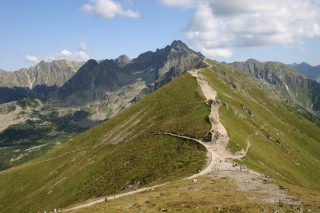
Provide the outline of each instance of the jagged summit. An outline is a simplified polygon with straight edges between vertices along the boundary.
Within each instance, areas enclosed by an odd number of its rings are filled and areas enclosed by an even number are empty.
[[[66,101],[59,101],[67,104],[80,105],[97,102],[105,101],[110,98],[110,93],[116,92],[132,86],[131,91],[135,91],[130,98],[135,100],[140,98],[142,94],[147,94],[156,89],[162,86],[176,77],[189,70],[205,66],[203,55],[192,50],[185,44],[180,41],[175,41],[168,45],[164,48],[158,49],[154,52],[150,51],[141,54],[136,58],[131,60],[128,56],[122,55],[113,60],[106,59],[99,63],[90,60],[64,85],[57,91],[57,98]]]
[[[115,60],[119,65],[120,66],[124,66],[131,62],[130,58],[126,55],[121,55]]]
[[[180,40],[176,40],[172,42],[170,46],[172,49],[180,49],[191,50],[187,45]]]

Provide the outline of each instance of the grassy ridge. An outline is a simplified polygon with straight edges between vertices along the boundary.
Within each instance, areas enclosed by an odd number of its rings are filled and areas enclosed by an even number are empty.
[[[288,205],[281,202],[272,204],[259,202],[258,200],[268,196],[252,190],[244,191],[238,190],[237,184],[229,178],[218,178],[213,176],[204,176],[197,178],[198,182],[194,183],[189,180],[180,180],[158,188],[150,192],[143,192],[96,205],[90,207],[77,210],[72,212],[83,213],[92,212],[96,213],[113,212],[111,213],[162,212],[175,212],[192,213],[197,212],[201,213],[224,212],[243,212],[247,213],[266,212],[318,212],[320,209],[318,198],[320,192],[311,190],[303,190],[303,203],[309,205]],[[268,182],[261,183],[267,186]]]
[[[311,122],[304,117],[299,115],[299,111],[278,97],[273,89],[261,84],[254,78],[246,74],[237,71],[225,65],[219,64],[212,62],[213,68],[202,72],[209,81],[209,82],[218,93],[218,98],[227,104],[220,108],[219,114],[222,122],[227,129],[230,137],[229,149],[234,152],[246,148],[246,141],[249,140],[251,144],[248,154],[242,163],[254,169],[258,170],[275,178],[289,183],[319,190],[320,166],[320,127]],[[249,108],[253,115],[252,117],[245,109]],[[236,84],[236,89],[232,86]]]
[[[39,209],[49,209],[61,207],[85,200],[94,197],[127,190],[145,184],[163,182],[192,174],[205,165],[206,159],[206,152],[204,148],[192,142],[166,136],[156,136],[151,133],[171,131],[195,137],[204,137],[210,129],[210,124],[207,119],[209,109],[199,94],[197,82],[189,74],[185,74],[147,97],[137,104],[129,108],[122,113],[106,122],[81,134],[65,144],[36,159],[21,166],[0,173],[0,212],[33,212]]]

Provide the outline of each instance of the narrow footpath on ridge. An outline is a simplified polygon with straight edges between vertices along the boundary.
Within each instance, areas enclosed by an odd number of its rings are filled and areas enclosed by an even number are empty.
[[[209,84],[201,74],[198,73],[203,69],[190,70],[189,72],[197,81],[206,100],[206,103],[211,105],[211,110],[209,115],[209,119],[212,126],[210,131],[211,133],[211,141],[207,142],[202,141],[202,140],[189,137],[168,132],[162,133],[154,133],[157,135],[166,135],[170,136],[194,141],[204,146],[207,150],[209,158],[209,163],[203,170],[196,174],[183,179],[194,179],[200,176],[214,173],[216,177],[227,177],[236,182],[237,185],[241,190],[246,191],[255,190],[261,193],[268,194],[267,199],[261,201],[266,202],[273,203],[281,201],[290,204],[297,204],[297,199],[290,197],[284,192],[282,192],[275,188],[277,184],[265,186],[270,188],[261,187],[261,183],[257,180],[253,181],[249,184],[248,179],[255,179],[251,177],[263,177],[262,174],[249,169],[244,166],[238,165],[233,162],[234,159],[240,159],[245,157],[251,145],[249,140],[252,135],[248,135],[246,142],[247,145],[246,150],[242,150],[233,154],[226,149],[229,139],[227,131],[220,121],[218,110],[222,103],[220,100],[216,99],[217,93]],[[71,211],[95,205],[103,202],[108,201],[145,191],[151,191],[157,188],[172,182],[170,182],[150,187],[146,187],[136,190],[112,196],[105,197],[85,204],[80,205],[67,209],[62,210],[62,212]],[[210,67],[212,66],[207,63]]]

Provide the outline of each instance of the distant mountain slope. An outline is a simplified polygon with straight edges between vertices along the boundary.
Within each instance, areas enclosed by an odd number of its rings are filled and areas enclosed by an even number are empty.
[[[304,76],[290,66],[283,64],[279,62],[261,62],[251,59],[244,62],[236,62],[228,64],[240,70],[251,74],[262,81],[269,84],[274,86],[287,98],[292,100],[306,109],[310,112],[320,116],[320,83],[304,78]]]
[[[4,71],[0,72],[0,104],[12,101],[19,100],[26,97],[45,98],[48,94],[48,93],[53,91],[60,87],[75,74],[82,65],[82,63],[75,62],[71,61],[61,60],[59,61],[54,61],[49,63],[45,62],[41,62],[35,66],[28,69],[20,69],[19,71],[11,72],[6,72]]]
[[[308,78],[312,80],[317,81],[319,84],[320,82],[320,65],[316,66],[312,66],[304,62],[303,63],[290,65],[293,67],[298,71]]]

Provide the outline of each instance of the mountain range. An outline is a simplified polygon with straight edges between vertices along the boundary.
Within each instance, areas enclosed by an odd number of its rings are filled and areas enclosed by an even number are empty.
[[[74,75],[83,64],[71,61],[62,60],[60,61],[54,61],[49,63],[45,62],[41,62],[35,66],[28,69],[21,69],[17,71],[13,72],[0,71],[0,103],[4,103],[19,100],[28,97],[37,98],[41,99],[46,98],[49,93],[56,90],[59,86],[60,87]]]
[[[0,142],[5,145],[0,148],[0,153],[19,153],[13,160],[46,146],[44,142],[31,144],[27,139],[34,137],[53,139],[64,132],[73,132],[74,134],[54,142],[53,146],[39,154],[37,158],[12,168],[0,172],[0,212],[32,212],[60,208],[81,208],[87,203],[86,208],[73,211],[86,212],[136,212],[170,211],[191,212],[195,210],[201,212],[236,212],[281,211],[285,212],[304,211],[318,211],[320,144],[319,118],[315,115],[317,102],[306,104],[307,100],[312,101],[312,90],[320,91],[315,87],[309,87],[309,81],[296,71],[284,64],[251,60],[241,63],[225,64],[212,61],[193,51],[180,41],[176,41],[163,49],[145,53],[133,60],[123,55],[117,59],[100,61],[90,60],[60,87],[48,94],[46,100],[25,99],[1,105],[5,114],[16,113],[31,116],[22,124],[13,125],[1,132]],[[79,124],[86,119],[93,119],[93,113],[103,103],[106,110],[97,118],[108,118],[86,131],[77,132],[69,126]],[[17,144],[18,137],[31,132]],[[6,140],[16,137],[12,145]],[[107,111],[113,103],[114,112]],[[116,198],[125,195],[124,199]]]
[[[1,157],[0,168],[7,168],[18,164],[37,156],[56,144],[66,140],[69,136],[83,131],[101,122],[114,116],[131,105],[137,102],[146,95],[166,84],[176,77],[189,70],[208,66],[204,62],[204,56],[192,50],[180,41],[175,41],[162,49],[158,49],[154,52],[149,51],[140,55],[135,59],[130,59],[126,56],[121,56],[116,59],[99,61],[91,60],[83,64],[65,61],[54,61],[50,63],[42,62],[28,70],[24,69],[13,73],[7,72],[0,73],[0,83],[1,87],[0,94],[2,103],[12,101],[16,101],[0,105],[0,118],[3,122],[0,126],[0,147],[7,147],[6,150],[0,150]],[[31,152],[27,151],[33,147],[40,147]],[[12,135],[20,135],[13,138]]]
[[[93,121],[99,114],[100,121],[113,116],[126,107],[136,102],[144,96],[159,88],[184,72],[188,70],[206,66],[203,62],[204,56],[188,48],[185,44],[180,41],[175,41],[171,44],[154,52],[149,51],[140,55],[136,58],[131,60],[125,55],[113,60],[105,60],[98,62],[94,60],[90,60],[80,68],[76,74],[55,92],[49,95],[48,105],[51,107],[85,107]]]

